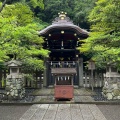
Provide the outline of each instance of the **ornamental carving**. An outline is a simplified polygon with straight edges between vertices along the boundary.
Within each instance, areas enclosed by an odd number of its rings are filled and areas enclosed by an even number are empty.
[[[54,21],[53,20],[52,24],[61,24],[66,23],[69,24],[67,23],[72,24],[74,23],[70,20],[70,18],[66,16],[68,14],[65,12],[61,12],[57,14],[59,14],[59,17],[56,17]]]

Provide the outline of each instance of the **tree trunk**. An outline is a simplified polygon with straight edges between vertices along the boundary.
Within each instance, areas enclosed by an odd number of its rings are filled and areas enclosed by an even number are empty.
[[[7,1],[8,0],[4,0],[4,3],[3,1],[2,5],[0,9],[0,13],[2,11]]]

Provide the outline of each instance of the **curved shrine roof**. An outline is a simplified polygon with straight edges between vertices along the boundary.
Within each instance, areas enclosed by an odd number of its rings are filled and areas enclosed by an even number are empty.
[[[39,32],[39,35],[42,35],[49,34],[51,30],[57,30],[55,29],[62,30],[70,30],[70,29],[74,31],[78,34],[82,34],[86,36],[87,37],[89,33],[90,32],[85,31],[87,30],[82,29],[78,26],[73,24],[73,23],[70,19],[69,17],[66,17],[66,13],[62,12],[60,14],[59,12],[59,17],[56,17],[54,21],[53,20],[52,25],[49,26]]]

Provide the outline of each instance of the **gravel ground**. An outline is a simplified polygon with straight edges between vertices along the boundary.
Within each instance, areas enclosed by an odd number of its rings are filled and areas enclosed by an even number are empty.
[[[0,120],[19,120],[19,118],[30,108],[30,104],[29,106],[0,106]]]
[[[106,118],[108,120],[120,120],[120,105],[97,105],[98,107]]]

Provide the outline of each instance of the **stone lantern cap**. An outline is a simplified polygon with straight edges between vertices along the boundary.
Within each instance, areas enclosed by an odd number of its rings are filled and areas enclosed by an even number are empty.
[[[6,77],[9,78],[22,78],[21,70],[20,70],[22,63],[20,61],[14,60],[12,60],[6,63],[6,64],[10,69],[10,74]]]
[[[118,71],[116,67],[116,63],[112,62],[108,62],[110,63],[107,63],[106,70],[106,74],[105,72],[104,77],[111,78],[120,78],[120,73],[119,75]]]
[[[6,62],[6,65],[9,67],[20,67],[22,64],[22,62],[16,60],[12,60],[8,62]]]

